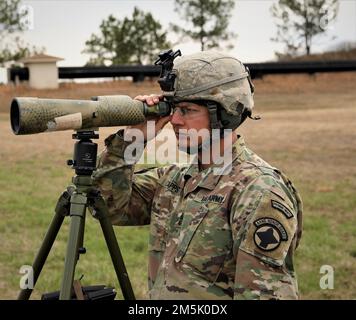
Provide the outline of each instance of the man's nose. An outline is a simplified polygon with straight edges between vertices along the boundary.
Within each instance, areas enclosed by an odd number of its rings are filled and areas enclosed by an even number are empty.
[[[171,114],[171,118],[170,121],[172,125],[184,125],[184,122],[183,117],[181,113],[177,108],[175,111],[174,109],[172,116]]]

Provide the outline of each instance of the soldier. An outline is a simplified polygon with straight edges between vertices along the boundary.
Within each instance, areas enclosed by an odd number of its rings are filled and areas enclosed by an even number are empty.
[[[293,257],[301,236],[302,224],[302,204],[297,191],[289,179],[246,147],[242,136],[236,134],[235,130],[247,117],[251,117],[253,105],[253,87],[247,68],[238,60],[228,55],[209,51],[181,57],[176,61],[170,75],[175,81],[171,91],[163,91],[163,95],[139,96],[135,98],[151,105],[155,104],[161,99],[168,99],[173,105],[173,113],[169,116],[156,119],[156,133],[170,121],[177,136],[178,147],[196,155],[198,162],[187,165],[171,165],[134,172],[134,165],[128,163],[124,156],[125,150],[130,143],[124,140],[124,133],[129,135],[133,129],[141,129],[147,142],[146,123],[121,130],[105,139],[106,148],[101,155],[94,178],[108,205],[112,222],[116,225],[150,225],[149,254],[149,293],[151,299],[298,299],[298,290]],[[180,138],[179,132],[191,129],[220,130],[219,139],[200,136],[198,140]],[[223,166],[212,161],[214,154],[231,151],[231,161]],[[205,149],[209,149],[209,161],[201,161]],[[220,148],[205,148],[219,143]],[[217,168],[224,168],[217,174],[213,171]]]

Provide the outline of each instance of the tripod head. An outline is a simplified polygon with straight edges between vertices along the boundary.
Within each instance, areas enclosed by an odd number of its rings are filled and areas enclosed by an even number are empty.
[[[80,140],[75,143],[74,148],[74,152],[73,159],[67,161],[67,164],[72,167],[77,175],[91,176],[93,172],[96,168],[97,148],[97,143],[93,143],[91,139],[98,139],[99,135],[93,130],[79,130],[71,136],[74,139]]]

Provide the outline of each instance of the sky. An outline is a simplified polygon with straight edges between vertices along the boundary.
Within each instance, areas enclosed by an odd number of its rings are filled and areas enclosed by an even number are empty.
[[[92,33],[99,34],[99,24],[111,14],[120,19],[132,15],[133,9],[136,6],[145,11],[150,11],[156,20],[160,22],[164,28],[168,28],[170,22],[178,23],[183,22],[174,10],[174,0],[168,0],[73,0],[23,0],[23,4],[30,9],[30,27],[23,35],[23,39],[27,42],[38,47],[45,47],[47,54],[57,56],[65,59],[57,64],[61,66],[83,66],[90,56],[81,53],[85,47],[85,41],[89,39]],[[275,51],[282,51],[283,45],[269,40],[276,35],[275,23],[270,12],[270,7],[277,0],[237,0],[230,20],[229,29],[239,35],[234,42],[234,49],[229,51],[245,63],[270,61],[275,59]],[[340,0],[339,12],[335,23],[328,26],[327,36],[320,37],[312,49],[317,53],[331,48],[341,42],[348,41],[356,42],[356,0]],[[173,49],[180,49],[184,55],[200,50],[199,44],[188,42],[177,45]],[[175,41],[175,36],[170,34],[169,39]]]

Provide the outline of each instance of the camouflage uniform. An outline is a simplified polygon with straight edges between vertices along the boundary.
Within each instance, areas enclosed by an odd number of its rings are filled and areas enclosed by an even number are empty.
[[[233,147],[233,154],[230,175],[217,175],[212,172],[213,166],[200,172],[196,164],[186,165],[170,165],[165,167],[142,170],[134,173],[134,166],[126,164],[123,155],[127,144],[119,135],[115,134],[108,137],[105,142],[106,148],[101,155],[94,178],[106,201],[110,212],[112,223],[118,225],[141,225],[150,224],[149,255],[149,292],[152,299],[298,299],[297,283],[293,263],[293,256],[301,235],[302,221],[302,205],[297,192],[290,181],[278,170],[272,167],[245,146],[243,139],[240,135]]]

